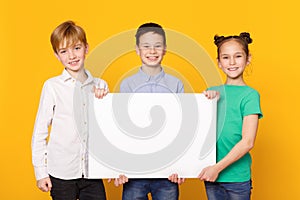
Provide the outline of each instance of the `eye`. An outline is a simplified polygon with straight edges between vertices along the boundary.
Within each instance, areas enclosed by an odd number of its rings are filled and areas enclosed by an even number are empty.
[[[83,47],[80,46],[77,46],[76,45],[75,50],[79,50]]]
[[[228,56],[222,56],[221,59],[228,59]]]
[[[66,52],[66,50],[60,50],[59,53],[61,54],[65,54]]]
[[[163,46],[161,45],[155,45],[155,47],[154,45],[155,49],[159,50],[163,49]]]

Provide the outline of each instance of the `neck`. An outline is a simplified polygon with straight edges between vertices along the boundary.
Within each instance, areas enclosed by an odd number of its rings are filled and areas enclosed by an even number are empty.
[[[86,74],[84,69],[80,69],[79,71],[75,71],[67,70],[71,76],[82,83],[84,83],[87,79],[88,78],[87,74]]]
[[[162,71],[162,67],[160,65],[156,66],[152,66],[154,67],[150,66],[142,65],[142,71],[146,73],[148,75],[153,76],[158,74]]]
[[[246,84],[242,78],[238,79],[231,79],[227,78],[225,84],[230,85],[235,85],[242,86],[246,85]]]

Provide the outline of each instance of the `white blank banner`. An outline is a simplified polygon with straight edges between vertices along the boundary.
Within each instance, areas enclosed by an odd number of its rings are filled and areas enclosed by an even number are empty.
[[[89,106],[89,138],[88,148],[89,154],[88,161],[88,178],[113,178],[123,174],[130,178],[165,178],[176,172],[180,177],[195,178],[204,167],[215,164],[216,157],[216,152],[215,148],[216,140],[216,100],[209,100],[202,94],[142,93],[111,93],[102,99],[96,99],[91,95]]]

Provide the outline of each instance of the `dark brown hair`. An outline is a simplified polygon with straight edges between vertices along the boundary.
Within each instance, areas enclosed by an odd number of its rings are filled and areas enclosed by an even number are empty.
[[[221,36],[215,35],[214,38],[214,43],[217,47],[217,57],[219,60],[220,47],[226,42],[232,40],[234,40],[241,44],[245,53],[248,59],[249,53],[248,43],[249,44],[253,43],[249,33],[247,32],[243,32],[239,34],[241,35],[225,36]]]
[[[136,45],[139,45],[140,40],[139,40],[141,36],[142,35],[146,33],[151,32],[161,35],[163,38],[164,45],[166,45],[166,37],[165,32],[162,27],[161,25],[155,23],[149,22],[151,23],[146,23],[141,25],[138,29],[135,36],[136,38]]]

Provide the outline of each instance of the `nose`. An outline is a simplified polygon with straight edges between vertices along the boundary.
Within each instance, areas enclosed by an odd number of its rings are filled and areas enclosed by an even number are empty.
[[[155,47],[154,46],[150,46],[149,48],[150,52],[154,52],[155,51]]]
[[[150,53],[155,53],[156,52],[156,48],[153,46],[151,46],[149,47]]]
[[[234,65],[236,63],[234,58],[232,56],[230,59],[230,65]]]
[[[74,53],[71,49],[69,52],[69,59],[73,59],[77,57],[76,56],[75,51]]]

